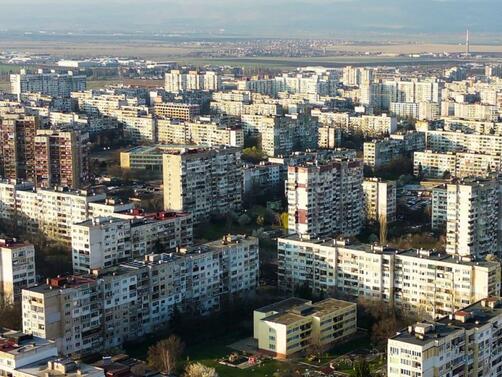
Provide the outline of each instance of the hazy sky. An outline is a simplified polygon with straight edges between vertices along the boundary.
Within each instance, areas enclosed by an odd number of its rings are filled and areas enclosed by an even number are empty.
[[[279,36],[329,36],[357,34],[383,34],[462,33],[468,24],[473,32],[502,34],[502,0],[0,0],[0,29],[19,30],[61,30],[116,31],[135,30],[164,32],[183,31],[216,32],[222,28],[228,34]]]

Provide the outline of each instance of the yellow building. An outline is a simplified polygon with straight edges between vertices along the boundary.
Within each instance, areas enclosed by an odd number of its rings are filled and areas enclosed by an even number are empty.
[[[258,348],[263,352],[281,359],[287,358],[295,354],[305,351],[311,346],[319,346],[323,348],[328,348],[336,342],[344,340],[357,331],[357,304],[329,298],[313,304],[312,301],[296,298],[290,298],[261,308],[254,311],[254,336],[258,343]]]

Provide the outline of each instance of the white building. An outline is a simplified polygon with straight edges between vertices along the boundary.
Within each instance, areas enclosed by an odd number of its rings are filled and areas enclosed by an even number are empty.
[[[201,72],[197,71],[192,71],[172,70],[165,73],[165,89],[167,92],[176,93],[188,91],[196,91],[200,90],[209,91],[219,91],[222,87],[222,79],[220,73],[212,71]]]
[[[438,252],[426,250],[398,250],[391,248],[371,245],[357,244],[329,239],[308,240],[293,236],[278,239],[278,283],[281,290],[294,294],[297,288],[306,286],[319,294],[341,293],[356,298],[363,298],[380,302],[391,302],[404,310],[427,314],[434,317],[447,315],[490,295],[497,295],[500,291],[501,266],[499,262],[473,261],[469,258],[456,257]]]
[[[124,204],[115,202],[106,198],[107,194],[84,190],[74,191],[61,188],[51,189],[41,189],[35,190],[31,184],[19,184],[3,181],[0,185],[0,219],[13,221],[31,233],[39,231],[51,239],[65,243],[71,243],[71,226],[76,223],[84,221],[94,216],[105,216],[132,209],[132,204],[128,203]]]
[[[447,185],[447,214],[446,237],[446,252],[453,255],[477,258],[483,258],[490,254],[499,255],[501,251],[501,244],[499,234],[501,228],[501,184],[497,176],[490,179],[467,179],[452,183]]]
[[[193,237],[191,215],[186,213],[162,212],[151,214],[145,214],[132,212],[131,214],[119,214],[106,217],[98,217],[72,225],[71,231],[72,239],[72,252],[73,272],[78,273],[89,273],[93,270],[107,268],[152,253],[175,251],[177,248],[191,245]]]
[[[92,275],[68,276],[51,279],[45,284],[23,291],[23,331],[56,342],[60,353],[67,355],[75,353],[82,354],[93,353],[121,346],[124,342],[136,339],[164,328],[175,310],[194,315],[206,315],[219,310],[224,300],[252,295],[259,282],[259,252],[257,238],[243,236],[227,236],[220,240],[182,250],[178,253],[148,255],[142,260],[138,260],[100,271],[95,271]]]
[[[235,211],[241,208],[242,194],[242,167],[240,158],[241,152],[239,148],[225,147],[218,148],[173,148],[170,152],[164,151],[163,158],[164,206],[166,211],[172,210],[192,213],[194,223],[208,220],[211,214],[226,214],[230,211]]]
[[[21,242],[15,239],[0,239],[0,299],[4,302],[12,302],[20,298],[22,289],[34,286],[37,282],[35,270],[35,250],[33,245],[25,242]]]
[[[357,304],[329,298],[315,303],[314,302],[293,297],[255,310],[253,314],[254,330],[254,337],[258,342],[258,347],[260,351],[278,358],[283,359],[304,352],[313,345],[319,345],[323,350],[348,339],[357,332]]]
[[[71,71],[66,74],[62,74],[40,70],[36,73],[28,73],[24,70],[21,70],[20,74],[11,74],[10,79],[11,89],[11,93],[19,96],[23,93],[35,92],[40,93],[54,97],[70,97],[71,92],[75,92],[84,91],[86,88],[86,76],[73,75]]]
[[[396,220],[397,199],[396,198],[396,181],[384,181],[378,178],[368,178],[363,181],[363,187],[365,206],[365,213],[367,221],[390,223]]]
[[[317,161],[289,166],[286,187],[287,193],[289,221],[288,230],[290,234],[307,235],[313,237],[322,237],[338,235],[351,236],[357,235],[361,231],[364,214],[363,206],[364,200],[362,185],[363,179],[363,165],[361,161],[356,159],[333,159],[329,162]]]
[[[387,353],[387,377],[394,377],[409,376],[413,377],[462,376],[495,377],[501,375],[502,365],[502,354],[499,345],[502,340],[502,333],[499,329],[502,319],[502,309],[500,297],[487,297],[482,300],[437,321],[421,321],[399,332],[388,340]]]

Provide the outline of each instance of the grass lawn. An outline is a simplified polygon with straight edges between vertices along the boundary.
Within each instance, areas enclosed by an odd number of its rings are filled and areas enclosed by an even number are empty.
[[[0,63],[0,74],[17,73],[19,73],[20,66],[12,64],[8,64]]]
[[[188,346],[185,352],[186,361],[183,363],[194,362],[198,362],[216,369],[220,377],[257,377],[272,376],[274,372],[285,370],[289,367],[287,363],[274,360],[265,360],[261,365],[243,370],[219,364],[217,360],[229,355],[233,351],[226,346],[246,336],[238,332],[230,334],[226,334],[213,339],[210,344],[206,343]],[[147,339],[141,344],[136,343],[126,346],[126,352],[131,356],[142,360],[146,360],[148,349],[150,345],[155,343],[156,339],[152,337]]]

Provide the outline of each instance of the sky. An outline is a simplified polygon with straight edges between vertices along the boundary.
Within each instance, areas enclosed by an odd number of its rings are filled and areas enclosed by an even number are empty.
[[[502,0],[0,0],[0,30],[92,31],[109,32],[138,31],[166,33],[171,32],[181,32],[222,33],[231,35],[279,37],[331,37],[357,35],[402,35],[464,33],[467,26],[475,33],[502,34]]]

